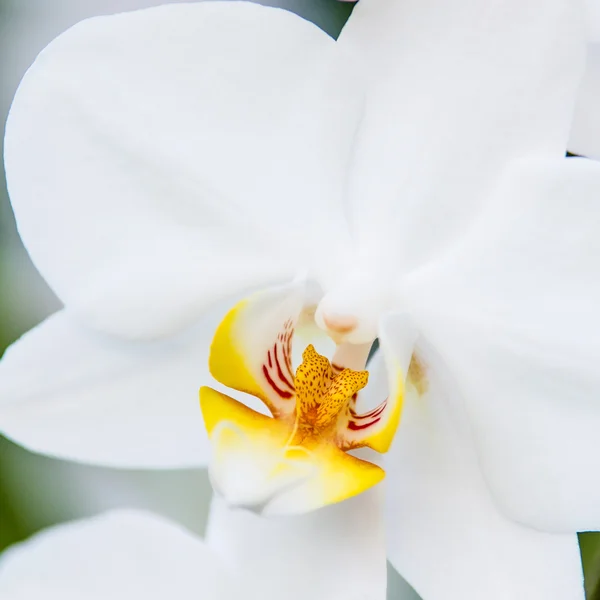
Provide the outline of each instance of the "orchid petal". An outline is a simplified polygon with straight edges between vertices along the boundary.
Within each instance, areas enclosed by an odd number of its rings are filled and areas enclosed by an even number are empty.
[[[139,339],[167,335],[192,323],[210,303],[252,285],[259,286],[287,278],[335,239],[338,248],[344,245],[345,225],[341,204],[344,179],[361,102],[353,69],[331,38],[315,26],[287,11],[240,2],[204,2],[166,6],[83,21],[55,40],[40,55],[20,85],[9,116],[5,145],[9,189],[21,235],[37,267],[66,304],[96,329]]]
[[[48,600],[106,600],[129,600],[134,597],[156,600],[172,597],[182,600],[222,600],[237,597],[230,592],[226,572],[220,560],[200,540],[180,527],[150,513],[130,511],[115,511],[98,517],[55,526],[8,550],[0,562],[0,594],[3,600],[37,600],[42,597]]]
[[[543,533],[517,524],[502,514],[495,505],[481,475],[468,421],[457,395],[453,393],[455,383],[447,379],[443,364],[421,339],[415,353],[427,368],[427,389],[420,394],[412,383],[408,385],[403,420],[391,451],[383,458],[387,473],[387,515],[388,559],[422,597],[428,600],[505,600],[509,598],[526,598],[530,600],[584,600],[582,569],[576,535]]]
[[[547,531],[569,532],[600,528],[600,482],[589,474],[600,470],[597,433],[600,427],[600,374],[600,322],[597,311],[600,304],[600,237],[598,233],[598,199],[600,195],[600,164],[583,158],[523,161],[509,172],[487,211],[465,239],[441,261],[417,274],[402,292],[421,331],[438,350],[460,387],[473,428],[484,474],[497,502],[515,519]]]
[[[586,23],[589,35],[590,42],[596,43],[600,42],[600,2],[597,0],[585,0],[586,16]]]
[[[217,311],[186,333],[163,342],[125,342],[87,329],[64,310],[49,318],[10,347],[0,363],[0,428],[3,434],[31,450],[67,459],[119,467],[183,467],[205,465],[208,459],[208,446],[202,418],[197,405],[197,391],[201,383],[210,380],[207,367],[210,338],[223,313]]]
[[[257,412],[234,399],[210,388],[202,387],[200,394],[202,410],[213,451],[213,459],[210,472],[213,486],[231,505],[258,508],[263,515],[301,514],[341,501],[361,493],[379,483],[385,474],[378,466],[345,453],[332,444],[322,444],[306,449],[299,446],[289,446],[290,429],[285,423]]]
[[[355,408],[349,413],[343,438],[349,448],[366,446],[380,453],[387,452],[393,440],[400,421],[405,392],[405,386],[414,345],[417,338],[417,332],[409,318],[402,314],[388,314],[381,319],[379,330],[379,342],[386,364],[389,381],[389,394],[378,399],[378,405],[363,413]]]
[[[579,91],[568,148],[572,153],[600,160],[600,39],[597,43],[589,44],[585,73]],[[600,12],[600,1],[598,5]]]
[[[291,600],[310,598],[333,600],[384,600],[386,587],[386,566],[384,533],[382,519],[382,489],[373,489],[347,501],[305,515],[266,519],[246,511],[227,507],[221,499],[215,497],[208,524],[207,543],[227,564],[231,569],[246,579],[261,581],[261,592],[264,597]]]
[[[228,313],[216,331],[211,345],[209,363],[210,372],[217,381],[228,387],[260,398],[274,415],[284,415],[293,413],[295,403],[294,372],[292,366],[292,338],[303,309],[305,300],[305,284],[301,281],[295,281],[289,284],[267,289],[239,302]]]
[[[443,2],[436,0],[360,0],[340,36],[339,45],[355,55],[355,62],[369,74],[365,117],[359,129],[349,185],[351,218],[365,256],[390,261],[394,274],[435,257],[452,240],[460,236],[509,160],[530,153],[556,157],[564,155],[575,97],[584,65],[584,35],[579,3],[568,0],[509,0],[493,3],[470,0]]]

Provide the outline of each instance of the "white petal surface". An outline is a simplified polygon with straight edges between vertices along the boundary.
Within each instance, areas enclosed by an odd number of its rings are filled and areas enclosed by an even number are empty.
[[[49,529],[7,551],[0,562],[0,596],[5,600],[82,600],[130,600],[134,598],[161,600],[172,598],[179,600],[226,600],[236,597],[227,588],[228,579],[218,558],[197,538],[180,527],[149,513],[129,511],[117,511],[91,519],[74,522]]]
[[[356,52],[355,63],[364,65],[370,78],[365,117],[358,134],[350,187],[352,219],[369,255],[398,245],[392,268],[410,267],[433,256],[454,236],[460,235],[509,159],[530,153],[552,156],[564,155],[576,91],[583,69],[585,42],[579,3],[568,0],[506,0],[501,2],[417,0],[360,0],[338,42],[347,50]]]
[[[600,40],[600,2],[597,0],[585,0],[586,16],[586,23],[590,41],[598,43]]]
[[[292,414],[295,405],[294,372],[292,368],[292,337],[304,305],[306,285],[302,280],[263,290],[239,302],[229,311],[212,338],[209,363],[209,369],[217,381],[228,387],[260,398],[273,414]]]
[[[600,163],[583,159],[561,159],[554,161],[525,162],[515,167],[499,188],[493,204],[461,244],[440,263],[418,273],[404,293],[419,326],[451,370],[463,393],[485,475],[497,501],[516,519],[548,531],[579,531],[600,528],[600,481],[591,474],[600,472],[600,446],[597,433],[600,426],[600,317],[600,242],[599,229]]]
[[[443,367],[421,342],[417,350],[418,357],[427,365],[428,390],[420,396],[412,386],[407,395],[403,420],[391,451],[384,458],[388,482],[386,511],[389,560],[424,600],[492,600],[523,599],[532,600],[584,600],[583,580],[576,534],[547,534],[519,525],[507,518],[496,508],[481,475],[468,424],[460,404],[452,394],[453,387],[444,376]]]
[[[214,499],[208,527],[207,543],[226,563],[235,572],[246,578],[260,581],[262,598],[266,600],[303,600],[307,598],[318,600],[384,600],[386,596],[386,565],[383,523],[382,488],[378,487],[337,505],[327,507],[302,516],[275,518],[263,518],[244,510],[228,508],[218,497]]]
[[[136,337],[165,335],[192,322],[207,303],[247,285],[264,285],[294,271],[298,254],[304,264],[317,240],[343,242],[342,187],[360,105],[351,66],[336,50],[335,42],[315,26],[286,11],[240,2],[206,2],[167,6],[84,21],[63,34],[41,53],[21,84],[11,110],[6,133],[6,166],[11,198],[22,237],[38,268],[64,301],[97,328]]]
[[[0,429],[3,434],[31,450],[63,458],[117,467],[180,467],[205,465],[208,458],[208,444],[198,402],[198,388],[212,381],[208,372],[208,352],[212,334],[224,312],[208,316],[199,324],[184,334],[162,342],[123,342],[85,328],[66,311],[60,311],[31,331],[9,348],[0,364]]]
[[[579,90],[568,148],[572,153],[600,160],[600,40],[588,46],[588,51],[585,74]],[[600,13],[600,2],[598,2],[599,9]]]

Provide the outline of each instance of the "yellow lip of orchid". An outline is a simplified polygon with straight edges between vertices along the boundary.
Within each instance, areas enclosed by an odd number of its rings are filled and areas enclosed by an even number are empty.
[[[364,446],[386,452],[398,424],[404,387],[404,377],[397,373],[391,396],[376,408],[363,415],[356,412],[356,394],[367,385],[368,372],[349,369],[320,355],[311,344],[303,351],[302,362],[294,373],[292,366],[292,347],[294,330],[303,307],[296,293],[283,287],[262,293],[239,303],[228,313],[217,330],[212,343],[209,364],[212,375],[223,384],[261,399],[271,412],[271,416],[261,414],[228,395],[205,386],[200,391],[200,403],[212,449],[210,472],[213,487],[232,505],[251,508],[264,514],[297,514],[339,502],[365,491],[381,481],[386,474],[379,466],[352,456],[347,451]]]

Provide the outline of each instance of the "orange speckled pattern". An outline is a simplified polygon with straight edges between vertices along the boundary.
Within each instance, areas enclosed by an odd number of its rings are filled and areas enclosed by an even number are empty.
[[[302,414],[311,414],[316,412],[320,404],[320,399],[327,394],[333,380],[334,376],[329,360],[325,357],[317,353],[312,343],[304,351],[302,356],[303,360],[297,369],[295,379],[295,386],[297,401],[296,410]]]
[[[344,369],[336,376],[328,359],[317,353],[313,346],[309,345],[303,353],[303,362],[297,369],[295,381],[297,400],[296,409],[297,413],[296,417],[301,428],[309,428],[313,430],[313,435],[332,424],[343,409],[347,407],[354,394],[366,386],[368,379],[368,371],[354,371],[350,369]]]

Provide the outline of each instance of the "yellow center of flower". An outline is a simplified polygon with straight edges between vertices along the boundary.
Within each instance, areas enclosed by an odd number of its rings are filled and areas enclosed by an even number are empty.
[[[404,389],[404,374],[394,368],[391,372],[390,395],[375,408],[361,415],[356,408],[357,393],[368,384],[368,371],[355,371],[330,362],[310,345],[304,350],[301,363],[294,373],[292,366],[292,343],[303,306],[283,290],[274,290],[238,303],[225,317],[216,331],[211,347],[209,366],[211,373],[220,383],[261,400],[269,408],[270,415],[262,414],[230,396],[207,387],[200,389],[201,408],[212,449],[210,475],[214,488],[232,505],[251,508],[266,514],[301,513],[344,500],[365,491],[383,479],[384,472],[378,465],[356,458],[347,451],[366,446],[380,452],[387,451],[399,421]],[[344,363],[343,352],[337,356]]]
[[[295,379],[296,405],[296,438],[300,444],[305,438],[326,438],[330,439],[334,437],[332,429],[336,426],[338,418],[344,409],[349,410],[350,401],[356,393],[365,387],[368,381],[368,372],[345,369],[336,375],[328,359],[317,353],[313,346],[309,345],[303,353],[303,362],[297,369]]]
[[[278,513],[301,512],[346,499],[374,485],[384,477],[384,472],[377,466],[346,454],[345,440],[339,432],[346,427],[356,394],[368,383],[368,371],[336,370],[327,358],[317,353],[310,344],[303,353],[303,360],[294,377],[286,376],[295,399],[294,411],[269,417],[256,412],[232,398],[207,387],[201,389],[201,405],[206,425],[213,447],[213,463],[211,467],[212,485],[234,505],[263,509],[266,504]]]

